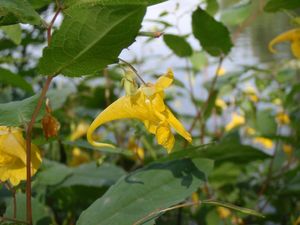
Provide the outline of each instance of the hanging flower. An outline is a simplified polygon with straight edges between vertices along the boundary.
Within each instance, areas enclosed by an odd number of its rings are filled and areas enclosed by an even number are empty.
[[[286,155],[291,156],[293,152],[293,147],[291,145],[287,144],[283,144],[282,149],[283,151]]]
[[[225,130],[228,131],[229,131],[236,127],[244,124],[245,123],[245,119],[244,117],[240,115],[235,112],[233,113],[232,114],[232,118],[230,122],[226,125]]]
[[[256,137],[253,139],[254,143],[262,145],[264,148],[268,149],[272,149],[274,145],[273,141],[270,139],[262,137]]]
[[[289,114],[287,114],[284,112],[280,112],[276,115],[276,119],[278,123],[282,125],[286,125],[290,124],[290,119],[288,115]]]
[[[299,28],[297,29],[293,29],[283,33],[274,38],[269,44],[269,49],[272,53],[276,53],[277,51],[272,47],[275,45],[279,43],[287,41],[291,42],[291,50],[293,54],[296,58],[300,58],[300,30]]]
[[[90,126],[87,133],[87,139],[92,145],[100,147],[114,147],[113,145],[104,143],[96,143],[92,136],[93,132],[101,125],[108,122],[121,119],[137,119],[143,122],[148,131],[156,136],[157,142],[164,147],[170,152],[174,146],[175,140],[174,136],[171,131],[171,126],[182,136],[188,141],[192,141],[191,135],[187,132],[182,124],[176,118],[170,110],[164,103],[164,89],[168,88],[172,84],[174,75],[171,69],[169,69],[166,74],[160,77],[155,84],[149,83],[138,88],[134,94],[121,97],[99,114]]]
[[[26,142],[22,135],[21,129],[12,127],[0,126],[0,180],[3,182],[9,180],[11,184],[15,186],[19,184],[21,180],[26,180]],[[34,175],[39,167],[41,163],[41,157],[39,149],[33,143],[31,146],[31,158],[32,162],[31,169],[31,174]]]

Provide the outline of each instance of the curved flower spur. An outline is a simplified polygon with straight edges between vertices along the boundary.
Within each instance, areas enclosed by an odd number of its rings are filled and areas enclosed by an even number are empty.
[[[137,119],[143,122],[147,130],[151,133],[155,135],[158,143],[167,149],[168,153],[170,153],[174,145],[175,141],[174,135],[171,131],[171,127],[189,142],[192,141],[191,135],[187,132],[182,124],[173,114],[170,110],[164,103],[164,89],[168,88],[172,84],[174,77],[173,70],[168,69],[167,73],[160,77],[158,79],[155,84],[149,83],[143,85],[139,88],[120,98],[107,107],[106,109],[99,114],[89,127],[87,134],[87,141],[94,146],[101,147],[110,147],[114,148],[114,146],[110,144],[96,142],[93,138],[93,132],[101,125],[108,122],[121,119]]]

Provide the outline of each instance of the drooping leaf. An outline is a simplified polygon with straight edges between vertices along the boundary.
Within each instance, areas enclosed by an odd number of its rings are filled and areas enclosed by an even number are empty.
[[[44,205],[35,198],[32,198],[32,209],[33,221],[33,225],[41,225],[50,224],[51,220],[49,211],[45,205]],[[17,214],[16,219],[23,221],[26,221],[26,195],[22,193],[17,193],[16,197],[17,207],[17,211],[16,209]],[[8,201],[8,206],[7,208],[4,216],[9,218],[13,218],[13,201]],[[20,224],[22,223],[17,223],[12,223],[13,224]],[[11,223],[8,223],[8,224],[12,224]]]
[[[116,62],[118,56],[122,50],[130,45],[134,40],[140,28],[142,19],[145,13],[145,6],[135,7],[120,7],[106,8],[102,6],[95,6],[88,8],[82,7],[70,8],[65,11],[65,18],[59,30],[54,33],[50,46],[45,48],[43,52],[43,56],[39,63],[39,69],[41,74],[48,75],[52,75],[61,73],[67,76],[78,76],[91,74],[104,68],[109,64]]]
[[[199,40],[201,45],[207,52],[213,56],[219,56],[228,54],[231,51],[232,43],[228,29],[220,22],[217,21],[205,11],[199,8],[193,12],[192,17],[192,28],[194,36]]]
[[[239,25],[250,15],[251,11],[251,4],[247,4],[235,6],[232,8],[230,8],[222,12],[221,19],[221,20],[224,24],[233,26],[238,25]]]
[[[0,0],[0,26],[3,25],[9,25],[19,23],[26,23],[34,25],[39,25],[43,22],[39,15],[32,7],[28,2],[27,0]]]
[[[28,0],[28,1],[32,6],[34,9],[39,9],[44,7],[48,5],[54,1],[52,0]]]
[[[300,1],[298,0],[271,0],[269,1],[268,1],[264,8],[264,11],[269,12],[276,12],[285,9],[295,9],[300,7]]]
[[[191,47],[189,43],[187,42],[185,38],[175,35],[169,34],[163,35],[164,41],[169,48],[178,56],[180,57],[184,57],[191,56],[193,52]]]
[[[66,0],[64,1],[64,5],[65,7],[76,6],[85,6],[89,5],[94,6],[98,5],[107,6],[126,6],[130,5],[141,6],[147,6],[157,4],[165,1],[167,0]]]
[[[19,24],[15,24],[13,25],[9,25],[0,27],[0,29],[4,31],[8,38],[13,41],[16,45],[19,45],[21,42],[21,34],[22,36],[21,28]]]
[[[32,93],[33,91],[33,90],[30,84],[20,76],[11,72],[8,70],[1,68],[0,69],[0,82],[5,84],[10,85],[14,87],[18,87],[28,92]]]
[[[88,225],[131,225],[141,220],[153,219],[146,217],[150,214],[159,214],[159,210],[169,207],[182,201],[197,189],[206,179],[207,175],[211,170],[213,165],[211,160],[203,159],[182,159],[180,160],[170,161],[163,163],[155,163],[136,171],[121,179],[105,193],[105,195],[92,204],[89,208],[82,213],[76,225],[90,224]]]
[[[30,121],[33,112],[37,104],[38,99],[40,95],[38,92],[38,94],[20,101],[15,101],[7,103],[0,104],[0,125],[5,126],[22,126]],[[64,88],[59,90],[52,90],[48,92],[47,96],[50,100],[52,110],[58,109],[65,101],[69,94],[73,92],[73,89],[68,88]],[[43,106],[36,120],[37,122],[41,119],[45,112],[45,107]]]

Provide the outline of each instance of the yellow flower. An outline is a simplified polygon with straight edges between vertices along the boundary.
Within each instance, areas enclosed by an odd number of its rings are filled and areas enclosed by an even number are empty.
[[[245,122],[245,118],[242,116],[241,116],[235,112],[233,113],[232,114],[232,118],[230,122],[226,125],[225,129],[226,131],[230,131],[232,129],[236,127],[244,124]]]
[[[297,29],[293,29],[283,33],[274,38],[269,44],[269,49],[272,53],[276,53],[276,50],[272,47],[275,45],[281,42],[290,41],[291,43],[291,49],[293,54],[296,58],[300,58],[300,30],[299,28]]]
[[[218,76],[222,76],[225,75],[226,71],[223,67],[222,67],[218,69],[217,74]]]
[[[90,155],[85,152],[81,151],[82,150],[76,147],[72,150],[72,158],[70,162],[69,163],[70,166],[78,166],[84,163],[86,163],[90,161]]]
[[[12,127],[0,126],[0,180],[3,182],[9,180],[11,184],[15,186],[19,184],[21,180],[26,180],[26,142],[22,135],[21,129]],[[31,169],[31,174],[34,175],[39,167],[41,163],[41,157],[39,149],[33,144],[31,146],[31,155],[32,162]]]
[[[255,129],[254,129],[250,127],[246,127],[245,131],[247,135],[252,136],[256,133]]]
[[[80,122],[76,128],[72,133],[70,139],[72,141],[74,141],[83,136],[86,134],[89,126],[90,125],[84,122]]]
[[[135,155],[134,154],[134,159],[136,159],[142,161],[143,161],[145,156],[144,149],[138,146],[134,137],[131,137],[129,140],[128,145],[128,149],[132,151]]]
[[[286,124],[290,124],[290,120],[289,116],[285,113],[283,112],[281,112],[276,115],[276,119],[278,123],[283,125]]]
[[[278,106],[282,105],[282,103],[281,99],[277,98],[273,100],[273,104],[278,105]]]
[[[87,139],[92,145],[100,147],[114,147],[113,145],[104,143],[98,143],[93,139],[92,134],[97,128],[103,124],[114,120],[125,119],[137,119],[143,122],[146,128],[150,133],[155,134],[158,143],[164,147],[170,152],[174,146],[175,138],[171,131],[171,126],[182,136],[188,141],[192,141],[191,135],[187,132],[182,124],[176,118],[170,110],[164,103],[164,89],[168,88],[172,84],[174,76],[172,71],[170,68],[166,74],[160,77],[155,84],[149,83],[140,87],[135,94],[123,96],[114,102],[97,116],[90,126],[87,133]]]
[[[215,105],[223,110],[225,110],[227,107],[226,103],[225,102],[225,101],[220,98],[217,98],[215,102]]]
[[[284,153],[288,155],[289,157],[291,155],[293,151],[293,147],[292,146],[287,144],[283,144],[283,149],[282,149]]]
[[[255,88],[251,86],[246,86],[244,90],[245,93],[252,102],[258,102],[258,98],[259,99],[256,92]]]
[[[231,213],[232,212],[228,209],[224,207],[217,207],[217,212],[219,216],[221,219],[225,219],[229,217]]]
[[[272,149],[273,147],[273,141],[270,139],[262,137],[257,137],[253,139],[254,143],[261,144],[264,148],[268,149]]]

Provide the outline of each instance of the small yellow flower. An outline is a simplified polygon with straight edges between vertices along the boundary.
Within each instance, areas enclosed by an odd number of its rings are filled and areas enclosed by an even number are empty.
[[[223,67],[222,67],[218,69],[217,74],[218,76],[222,76],[225,75],[226,71]]]
[[[11,184],[15,186],[19,184],[21,180],[26,180],[26,142],[22,135],[21,129],[13,127],[0,126],[0,181],[5,182],[9,180]],[[39,149],[33,143],[31,146],[31,157],[32,161],[31,170],[31,174],[34,175],[38,169],[42,161]]]
[[[182,124],[176,118],[170,110],[164,103],[164,89],[168,88],[172,84],[174,77],[172,70],[169,69],[167,73],[159,78],[155,84],[149,83],[140,87],[135,94],[123,96],[114,102],[97,116],[90,126],[87,133],[87,139],[92,145],[100,147],[114,147],[113,145],[104,143],[99,143],[94,140],[92,136],[93,132],[101,125],[108,122],[121,119],[137,119],[143,122],[146,128],[150,133],[155,134],[158,143],[164,147],[170,152],[174,146],[175,140],[174,136],[171,131],[171,126],[183,137],[190,142],[192,141],[191,135],[187,132]]]
[[[231,215],[231,211],[228,209],[224,207],[217,207],[217,212],[219,216],[221,219],[225,219],[229,217]]]
[[[272,140],[267,138],[261,137],[256,137],[253,139],[254,143],[256,143],[261,145],[265,148],[268,149],[272,149],[274,144]]]
[[[233,113],[232,114],[232,118],[230,122],[226,125],[225,130],[228,131],[229,131],[236,127],[244,124],[245,122],[245,118],[242,116],[241,116],[235,112]]]
[[[272,47],[275,45],[282,42],[289,41],[291,42],[291,50],[293,54],[296,58],[300,58],[300,30],[299,28],[297,29],[293,29],[285,32],[279,35],[272,40],[269,44],[269,49],[272,53],[276,53],[277,51]]]
[[[90,155],[85,152],[84,152],[80,149],[76,147],[72,150],[72,158],[70,162],[69,161],[69,165],[74,167],[86,163],[90,161]]]
[[[276,119],[279,124],[286,125],[290,124],[290,119],[288,115],[289,114],[287,114],[283,112],[279,112],[276,116]]]
[[[139,147],[135,140],[136,139],[132,137],[132,138],[129,139],[128,145],[128,149],[132,151],[135,155],[135,157],[133,158],[143,161],[145,156],[145,153],[143,148]]]
[[[293,223],[293,225],[300,225],[300,215]]]
[[[72,141],[74,141],[83,136],[86,134],[89,126],[90,125],[84,122],[80,122],[76,128],[72,133],[70,139]]]
[[[283,152],[289,156],[291,155],[293,151],[293,147],[292,146],[287,144],[283,144],[283,149],[282,147]]]
[[[254,129],[250,127],[246,127],[245,131],[247,135],[252,136],[256,133],[255,129]]]
[[[252,86],[246,86],[244,90],[244,92],[251,101],[256,103],[257,101],[258,103],[259,97],[258,99],[257,93],[254,87]]]
[[[224,110],[228,107],[227,106],[224,100],[220,98],[217,98],[215,102],[215,105],[223,110]]]
[[[281,99],[277,98],[273,100],[273,104],[280,106],[282,105],[282,103]]]

